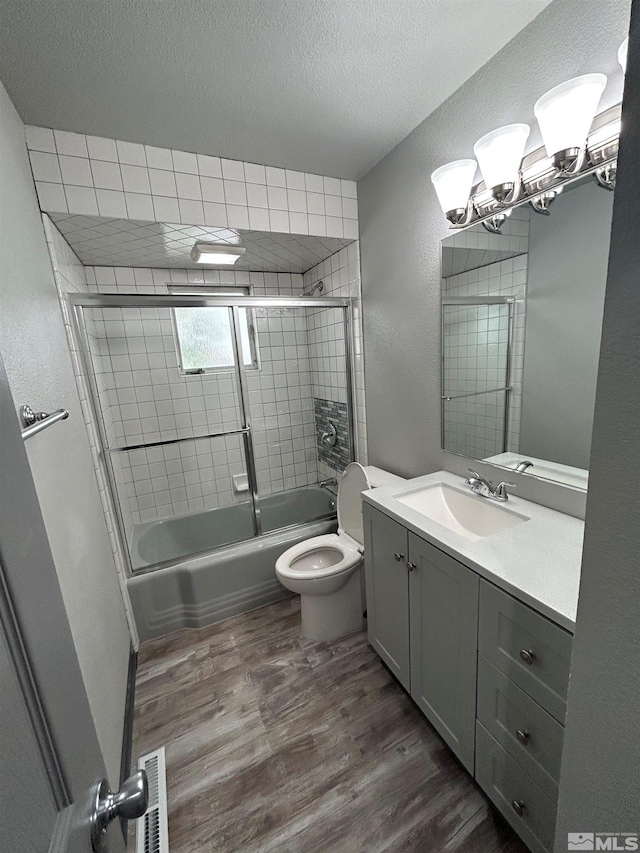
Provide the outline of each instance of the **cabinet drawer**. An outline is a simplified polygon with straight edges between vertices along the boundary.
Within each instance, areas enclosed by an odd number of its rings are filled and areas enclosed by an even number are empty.
[[[564,723],[572,643],[571,634],[486,581],[481,581],[480,598],[479,651],[491,662],[559,721]]]
[[[477,718],[494,738],[527,773],[549,798],[555,802],[558,795],[558,785],[564,733],[563,726],[485,658],[480,654],[478,664],[478,685]]]
[[[476,737],[476,780],[494,804],[525,842],[533,853],[550,853],[553,847],[556,813],[556,806],[534,783],[531,779],[496,741],[491,736],[478,721]]]

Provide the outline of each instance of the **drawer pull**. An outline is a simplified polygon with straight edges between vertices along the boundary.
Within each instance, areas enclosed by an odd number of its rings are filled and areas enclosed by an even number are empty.
[[[530,733],[524,729],[519,729],[516,733],[518,739],[521,743],[526,745],[528,742],[530,737]]]
[[[404,555],[398,552],[395,552],[394,555],[394,559],[397,561],[401,561],[404,559]]]
[[[525,804],[520,800],[512,800],[512,807],[514,811],[518,816],[522,817],[524,813],[525,809]]]
[[[407,562],[407,568],[409,572],[411,572],[415,570],[416,566],[417,565],[411,562]]]
[[[528,665],[532,665],[535,659],[535,655],[533,651],[524,649],[521,649],[519,653],[520,657],[524,663]]]

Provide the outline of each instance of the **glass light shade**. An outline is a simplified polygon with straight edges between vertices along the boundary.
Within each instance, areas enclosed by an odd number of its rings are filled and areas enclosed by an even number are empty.
[[[626,73],[627,60],[628,50],[628,37],[621,45],[618,51],[618,61],[624,73]]]
[[[580,148],[584,146],[603,91],[607,80],[605,74],[593,73],[571,79],[555,87],[542,96],[533,107],[547,153],[551,157],[558,152],[573,148]]]
[[[506,183],[516,183],[518,174],[530,128],[527,124],[520,123],[501,127],[487,134],[476,142],[474,149],[486,188],[490,189]]]
[[[471,159],[464,159],[446,164],[440,167],[432,173],[431,179],[436,191],[442,209],[445,214],[450,211],[466,208],[471,191],[477,167],[476,161]]]

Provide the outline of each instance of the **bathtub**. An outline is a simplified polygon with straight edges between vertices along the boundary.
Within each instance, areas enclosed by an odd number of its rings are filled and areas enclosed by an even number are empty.
[[[131,551],[134,570],[160,562],[175,561],[172,565],[129,577],[128,588],[141,640],[157,637],[185,627],[203,627],[289,595],[275,577],[275,560],[288,548],[306,539],[336,531],[334,497],[317,486],[309,486],[267,496],[260,501],[263,536],[254,537],[250,506],[248,502],[184,516],[137,525],[134,531]]]

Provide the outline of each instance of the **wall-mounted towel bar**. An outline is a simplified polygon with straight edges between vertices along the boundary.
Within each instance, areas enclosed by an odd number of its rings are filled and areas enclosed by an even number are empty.
[[[50,413],[41,412],[37,413],[28,405],[23,405],[20,409],[20,419],[23,427],[22,432],[22,439],[26,439],[34,435],[57,421],[68,418],[69,412],[65,409],[60,409],[54,412]]]

